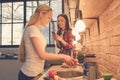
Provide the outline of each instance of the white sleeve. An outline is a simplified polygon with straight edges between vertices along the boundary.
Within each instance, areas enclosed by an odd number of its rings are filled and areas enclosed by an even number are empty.
[[[29,29],[29,37],[36,37],[40,38],[40,31],[36,28],[35,27],[35,26],[31,27]]]

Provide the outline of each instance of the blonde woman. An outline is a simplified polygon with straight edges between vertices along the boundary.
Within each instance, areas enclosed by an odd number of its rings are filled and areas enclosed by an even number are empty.
[[[43,35],[40,31],[41,26],[45,26],[51,21],[52,13],[52,9],[48,6],[43,4],[43,5],[38,6],[35,11],[35,12],[31,17],[28,23],[25,27],[25,28],[22,40],[24,42],[25,50],[25,61],[19,72],[18,79],[19,80],[33,80],[33,78],[34,78],[41,73],[44,72],[44,61],[47,60],[61,60],[68,64],[68,65],[72,66],[76,65],[76,61],[72,58],[69,56],[62,54],[55,54],[49,53],[45,51],[46,45],[46,41]],[[23,56],[24,58],[24,55]]]

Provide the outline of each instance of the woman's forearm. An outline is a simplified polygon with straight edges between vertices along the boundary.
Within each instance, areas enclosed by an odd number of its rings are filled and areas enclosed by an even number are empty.
[[[49,53],[45,52],[45,53],[41,55],[41,58],[45,60],[63,60],[64,59],[63,56],[64,55],[58,54]]]

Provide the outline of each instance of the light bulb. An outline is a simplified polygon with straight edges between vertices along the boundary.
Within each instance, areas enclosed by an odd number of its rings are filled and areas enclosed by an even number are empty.
[[[79,32],[80,32],[84,31],[86,26],[84,22],[82,21],[84,20],[77,20],[77,22],[75,24],[75,29]]]
[[[74,36],[78,34],[79,33],[74,27],[72,30],[72,33]]]

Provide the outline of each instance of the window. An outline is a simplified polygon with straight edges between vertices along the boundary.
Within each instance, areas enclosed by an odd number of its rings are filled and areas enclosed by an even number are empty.
[[[0,6],[0,46],[10,46],[19,45],[20,43],[23,30],[23,28],[25,24],[26,23],[27,23],[30,17],[34,12],[37,6],[41,4],[46,4],[52,7],[53,11],[53,15],[52,20],[48,26],[44,28],[40,29],[43,33],[45,36],[46,40],[48,44],[49,45],[53,45],[55,43],[53,39],[52,40],[52,36],[51,32],[56,30],[57,29],[56,25],[57,15],[61,13],[62,13],[62,0],[43,0],[39,1],[39,0],[34,1],[30,0],[29,2],[29,0],[25,2],[21,1],[19,2],[6,2],[2,3],[1,1]]]

